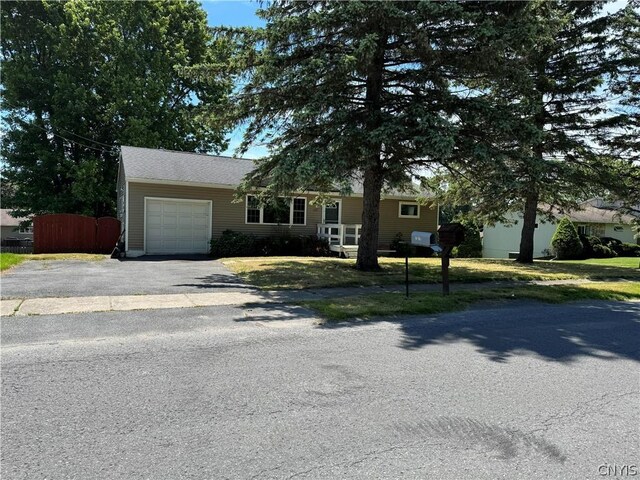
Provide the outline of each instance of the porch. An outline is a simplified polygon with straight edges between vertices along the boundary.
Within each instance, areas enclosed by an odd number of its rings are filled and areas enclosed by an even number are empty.
[[[359,241],[362,224],[346,224],[332,223],[330,224],[317,224],[317,237],[328,241],[330,250],[345,258],[350,258],[357,255]],[[395,250],[385,249],[378,249],[378,254],[386,254],[395,253]]]

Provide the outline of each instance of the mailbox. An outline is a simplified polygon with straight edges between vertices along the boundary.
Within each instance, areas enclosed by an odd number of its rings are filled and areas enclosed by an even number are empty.
[[[436,243],[435,238],[435,234],[428,232],[413,231],[411,235],[411,245],[415,246],[430,247]]]
[[[438,230],[439,240],[439,244],[446,247],[452,247],[460,245],[464,240],[464,228],[462,224],[458,223],[450,223],[439,226],[441,227]]]

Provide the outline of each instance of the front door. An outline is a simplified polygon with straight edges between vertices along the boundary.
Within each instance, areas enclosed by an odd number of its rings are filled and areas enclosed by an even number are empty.
[[[328,204],[324,205],[323,210],[323,224],[339,224],[341,220],[341,200],[336,200],[334,204]]]

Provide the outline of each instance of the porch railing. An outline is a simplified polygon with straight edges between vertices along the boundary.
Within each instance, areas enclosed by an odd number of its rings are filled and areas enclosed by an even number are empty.
[[[317,236],[320,238],[326,239],[330,245],[343,246],[356,246],[359,244],[361,224],[317,224]]]

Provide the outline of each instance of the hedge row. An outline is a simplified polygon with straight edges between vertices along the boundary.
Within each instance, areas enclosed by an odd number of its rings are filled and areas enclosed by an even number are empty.
[[[324,240],[318,239],[315,235],[305,236],[280,235],[268,237],[258,237],[254,235],[229,230],[225,230],[220,238],[211,240],[211,255],[216,258],[251,256],[284,256],[288,255],[301,256],[328,256],[330,252],[328,243]]]

